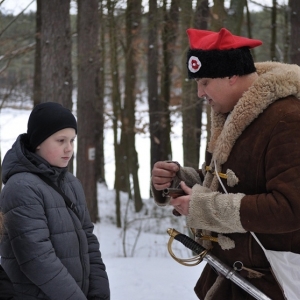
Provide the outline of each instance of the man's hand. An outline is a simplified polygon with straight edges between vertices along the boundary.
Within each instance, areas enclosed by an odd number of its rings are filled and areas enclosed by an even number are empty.
[[[183,182],[181,182],[180,185],[183,190],[186,194],[187,195],[177,197],[175,198],[171,198],[169,204],[173,206],[177,212],[178,212],[182,215],[188,215],[189,211],[190,198],[192,193],[192,189],[189,187]]]
[[[172,181],[176,175],[176,174],[179,170],[179,166],[175,163],[171,162],[160,161],[155,163],[153,168],[152,171],[152,182],[155,189],[159,191],[164,189],[170,187]]]

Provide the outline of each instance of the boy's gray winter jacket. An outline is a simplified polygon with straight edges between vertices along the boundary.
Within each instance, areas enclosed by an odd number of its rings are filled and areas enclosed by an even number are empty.
[[[93,232],[93,226],[87,209],[84,192],[78,179],[65,169],[51,167],[45,160],[31,152],[25,147],[27,134],[20,135],[3,160],[2,180],[5,185],[1,193],[0,208],[4,212],[5,224],[5,230],[0,245],[1,264],[12,281],[17,295],[16,299],[28,300],[35,299],[81,300],[86,299],[109,299],[110,295],[108,279],[105,266],[102,260],[98,241]],[[62,196],[35,174],[42,174],[50,179],[61,188],[66,195],[76,204],[80,219],[67,207]]]

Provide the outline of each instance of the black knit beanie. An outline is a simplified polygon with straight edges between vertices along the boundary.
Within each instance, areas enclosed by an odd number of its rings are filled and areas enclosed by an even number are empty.
[[[27,132],[29,145],[31,151],[35,151],[38,146],[51,135],[60,130],[67,128],[74,128],[77,134],[77,123],[75,118],[71,111],[58,103],[52,102],[47,102],[36,105],[32,111],[29,117],[27,128]]]

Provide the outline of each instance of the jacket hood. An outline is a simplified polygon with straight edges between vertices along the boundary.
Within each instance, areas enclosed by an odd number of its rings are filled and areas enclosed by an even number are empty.
[[[52,167],[48,162],[38,155],[28,150],[26,146],[27,144],[27,134],[20,134],[17,139],[10,149],[6,154],[3,160],[2,167],[2,182],[5,184],[11,176],[15,174],[25,172],[29,172],[35,174],[42,174],[51,178],[54,182],[62,173],[64,174],[67,170],[67,168],[60,168]]]

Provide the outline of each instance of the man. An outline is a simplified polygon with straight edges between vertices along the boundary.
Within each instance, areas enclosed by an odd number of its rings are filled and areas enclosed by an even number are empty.
[[[181,214],[187,216],[187,223],[189,227],[197,229],[196,239],[229,266],[239,265],[240,274],[272,299],[284,299],[283,291],[272,274],[269,263],[262,249],[250,233],[254,232],[264,247],[270,250],[300,253],[300,133],[300,67],[274,62],[254,63],[249,49],[262,45],[261,41],[232,35],[229,31],[223,28],[218,33],[210,31],[187,29],[190,45],[187,59],[188,75],[197,81],[198,96],[207,100],[212,108],[211,138],[208,145],[205,164],[200,172],[173,162],[157,162],[152,169],[152,190],[155,201],[160,205],[170,204]],[[195,291],[199,299],[254,299],[229,280],[218,274],[207,264],[195,287]],[[180,185],[187,195],[173,199],[162,197],[161,191],[170,186],[174,187]],[[217,237],[219,242],[214,242],[211,237]]]

